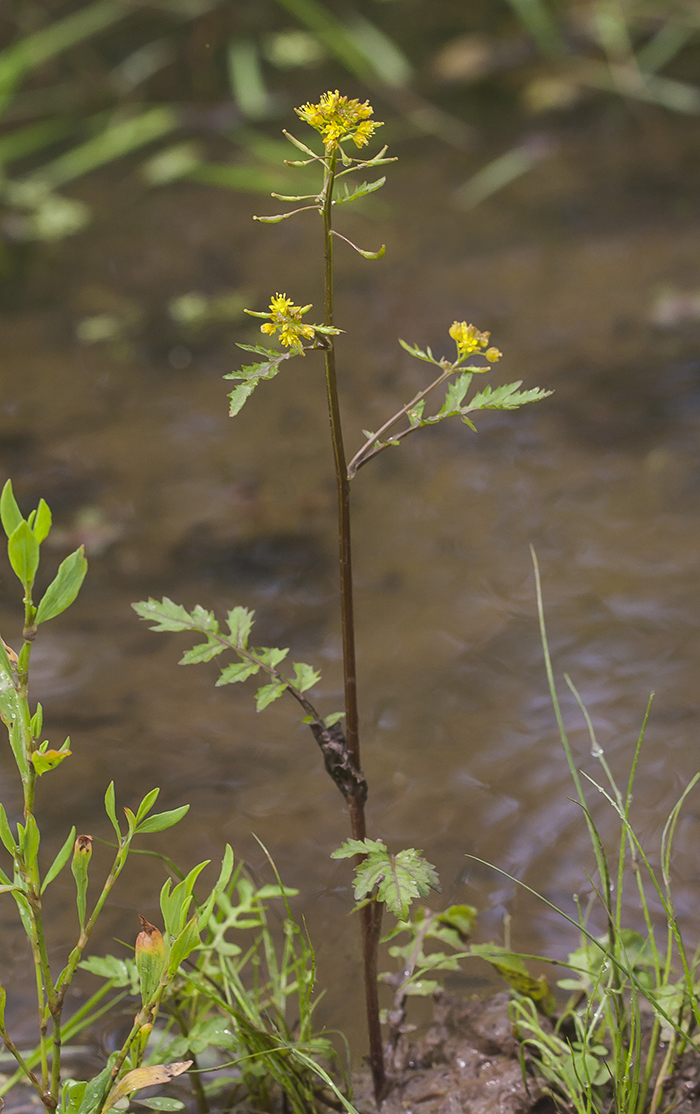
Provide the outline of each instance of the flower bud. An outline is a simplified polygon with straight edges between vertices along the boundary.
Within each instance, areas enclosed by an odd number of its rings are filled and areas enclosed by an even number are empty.
[[[158,928],[139,915],[142,930],[137,937],[135,947],[135,959],[138,971],[143,1005],[146,1006],[151,1000],[158,986],[166,964],[166,948],[162,934]]]
[[[93,838],[89,835],[79,835],[76,840],[74,846],[74,851],[71,868],[76,884],[76,895],[78,914],[81,932],[83,931],[85,925],[86,909],[86,898],[88,883],[88,868],[92,853]]]

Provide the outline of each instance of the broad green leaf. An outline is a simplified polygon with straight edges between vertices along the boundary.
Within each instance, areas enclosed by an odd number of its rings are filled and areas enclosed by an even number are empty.
[[[321,678],[321,674],[315,670],[310,665],[303,663],[294,663],[294,683],[296,688],[302,693],[311,688],[319,682]]]
[[[48,749],[44,751],[34,751],[31,756],[31,760],[38,777],[55,768],[71,755],[70,749]]]
[[[179,663],[182,665],[195,664],[209,661],[222,652],[227,648],[225,644],[213,641],[200,644],[185,652]]]
[[[286,681],[274,681],[258,689],[256,696],[256,710],[259,712],[281,696],[287,687]]]
[[[37,508],[35,520],[32,524],[32,529],[38,543],[43,542],[50,532],[52,521],[51,511],[43,498],[41,498]]]
[[[343,182],[341,187],[344,192],[338,192],[333,202],[334,205],[340,205],[349,203],[374,192],[382,187],[386,181],[386,177],[383,177],[371,183],[364,182],[360,185],[351,190]]]
[[[65,611],[74,601],[77,596],[87,571],[88,565],[84,552],[85,547],[81,546],[61,563],[56,576],[47,589],[39,605],[35,621],[37,625],[53,618]]]
[[[246,650],[248,643],[248,639],[254,620],[255,611],[240,607],[236,607],[228,612],[227,623],[232,637],[237,646]]]
[[[208,864],[211,860],[206,860],[193,868],[184,880],[178,883],[170,893],[172,879],[167,879],[161,891],[160,898],[160,905],[165,926],[171,937],[177,937],[182,931],[185,925],[195,882],[200,873]]]
[[[111,1074],[113,1063],[108,1061],[107,1065],[100,1074],[87,1083],[83,1097],[78,1110],[77,1114],[91,1114],[99,1108],[112,1078]]]
[[[410,345],[399,337],[399,343],[408,353],[416,358],[435,365],[440,366],[439,362],[434,357],[430,349],[423,351],[415,345]]]
[[[132,607],[141,618],[156,623],[150,629],[154,631],[176,631],[191,630],[195,625],[192,618],[185,608],[176,604],[170,599],[164,596],[161,603],[151,598],[147,601],[132,603]]]
[[[45,890],[58,875],[66,864],[71,854],[76,836],[76,829],[73,825],[66,840],[56,856],[53,862],[48,870],[41,886],[41,893],[43,894]]]
[[[428,997],[433,995],[436,991],[440,989],[440,983],[434,980],[418,979],[408,983],[404,988],[404,992],[409,996],[415,996]]]
[[[189,810],[190,805],[185,805],[178,808],[149,817],[137,825],[136,830],[137,834],[147,834],[162,831],[173,826],[180,821]]]
[[[13,494],[12,482],[8,479],[4,485],[0,499],[0,518],[4,530],[8,538],[11,536],[24,519],[20,511]]]
[[[10,536],[8,542],[8,556],[13,570],[26,590],[30,589],[33,584],[39,563],[39,545],[27,522],[22,520]]]
[[[166,1083],[186,1071],[192,1065],[192,1059],[188,1061],[166,1065],[156,1065],[137,1068],[127,1073],[112,1090],[104,1104],[103,1108],[105,1112],[110,1109],[123,1099],[140,1089]]]
[[[245,680],[249,677],[259,672],[260,666],[256,663],[243,662],[241,663],[235,663],[224,668],[216,682],[217,687],[227,684],[241,682]]]

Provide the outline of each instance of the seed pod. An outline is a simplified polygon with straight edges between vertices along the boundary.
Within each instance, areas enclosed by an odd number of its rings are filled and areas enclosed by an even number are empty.
[[[93,838],[89,835],[79,835],[75,842],[71,869],[76,882],[77,893],[76,898],[81,933],[84,929],[86,912],[86,898],[88,882],[88,868],[92,853]]]
[[[147,921],[143,916],[138,915],[143,929],[137,936],[135,948],[135,957],[140,983],[143,1007],[147,1005],[151,1000],[158,986],[166,964],[166,951],[165,944],[162,934],[158,928]]]

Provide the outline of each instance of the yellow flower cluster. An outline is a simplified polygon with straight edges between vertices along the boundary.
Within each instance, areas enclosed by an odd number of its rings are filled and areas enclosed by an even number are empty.
[[[363,104],[356,99],[349,99],[335,91],[322,94],[318,104],[308,103],[295,110],[298,116],[322,135],[328,153],[336,149],[340,141],[351,138],[358,148],[367,144],[374,132],[383,123],[367,119],[373,114],[373,109],[367,100]]]
[[[460,362],[471,354],[477,353],[484,356],[489,362],[494,363],[498,361],[502,354],[496,347],[490,347],[484,352],[480,351],[488,346],[490,335],[489,331],[480,332],[474,325],[455,321],[449,330],[449,334],[455,341]]]
[[[277,293],[271,300],[269,308],[271,320],[261,326],[261,332],[273,335],[279,330],[279,339],[283,346],[295,348],[299,352],[303,352],[301,338],[314,339],[315,333],[313,326],[303,323],[300,318],[311,308],[311,304],[302,307],[294,305],[291,299],[284,294]]]

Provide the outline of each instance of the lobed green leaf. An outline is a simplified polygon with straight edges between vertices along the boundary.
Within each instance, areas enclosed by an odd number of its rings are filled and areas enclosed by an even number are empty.
[[[224,643],[213,641],[197,645],[184,653],[178,664],[182,665],[195,664],[209,661],[222,652],[227,648]]]
[[[287,682],[276,680],[261,687],[256,694],[256,711],[261,711],[274,701],[280,697],[287,687]]]
[[[258,673],[260,668],[260,664],[249,662],[241,662],[232,664],[224,668],[216,682],[216,687],[228,684],[241,682]]]
[[[315,670],[310,665],[303,663],[294,663],[294,683],[296,688],[302,693],[311,688],[319,682],[321,678],[321,674]]]
[[[164,596],[161,603],[151,598],[147,601],[132,603],[132,607],[141,618],[156,623],[150,629],[154,631],[176,631],[191,630],[195,625],[192,618],[185,608],[176,604],[170,599]]]
[[[228,612],[227,622],[231,635],[237,646],[246,649],[248,644],[248,639],[254,620],[255,611],[240,607],[236,607]]]

